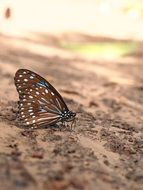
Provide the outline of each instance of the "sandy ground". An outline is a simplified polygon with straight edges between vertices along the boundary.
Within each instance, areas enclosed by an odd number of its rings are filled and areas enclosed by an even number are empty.
[[[12,38],[0,35],[0,42],[0,122],[0,189],[4,190],[15,189],[33,190],[37,189],[48,190],[106,190],[120,190],[142,190],[143,186],[143,87],[143,74],[142,53],[137,53],[133,55],[129,55],[121,59],[114,61],[88,59],[57,48],[53,39],[45,36],[38,41],[28,39]],[[52,83],[61,93],[70,109],[82,113],[77,114],[78,119],[74,132],[67,129],[60,130],[57,128],[52,128],[32,130],[26,130],[17,126],[16,118],[18,95],[13,80],[15,72],[20,68],[27,68],[39,73]]]

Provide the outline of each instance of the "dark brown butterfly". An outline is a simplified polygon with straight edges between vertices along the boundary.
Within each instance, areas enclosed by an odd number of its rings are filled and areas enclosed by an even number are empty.
[[[30,126],[35,128],[39,127],[43,125],[51,125],[55,124],[59,122],[67,122],[72,121],[75,119],[76,113],[69,111],[69,110],[62,97],[61,96],[53,86],[47,81],[43,78],[37,74],[29,70],[25,69],[21,69],[16,72],[14,79],[17,90],[19,94],[19,118],[22,125],[26,126]]]

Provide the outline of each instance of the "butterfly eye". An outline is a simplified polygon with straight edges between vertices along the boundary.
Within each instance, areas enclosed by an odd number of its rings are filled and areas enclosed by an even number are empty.
[[[16,87],[19,94],[19,116],[20,120],[24,126],[30,126],[34,127],[32,125],[39,127],[43,125],[49,125],[57,123],[61,121],[63,122],[68,120],[71,116],[73,120],[75,115],[73,115],[69,110],[62,97],[52,85],[47,81],[43,78],[37,74],[31,71],[25,69],[21,69],[16,72],[15,77],[15,79],[14,77]]]

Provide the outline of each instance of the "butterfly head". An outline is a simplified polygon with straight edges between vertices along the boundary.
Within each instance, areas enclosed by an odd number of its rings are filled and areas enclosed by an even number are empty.
[[[76,113],[68,110],[69,111],[64,111],[61,115],[61,121],[64,121],[69,122],[74,120],[76,115]]]

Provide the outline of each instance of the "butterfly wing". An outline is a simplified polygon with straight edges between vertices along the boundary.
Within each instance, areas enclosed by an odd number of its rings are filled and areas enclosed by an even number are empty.
[[[35,73],[29,70],[23,69],[21,69],[16,72],[14,79],[17,90],[19,94],[19,117],[22,124],[27,126],[32,125],[36,125],[38,126],[48,124],[56,123],[61,120],[61,115],[64,111],[68,111],[68,109],[62,97],[52,85],[42,77]]]

